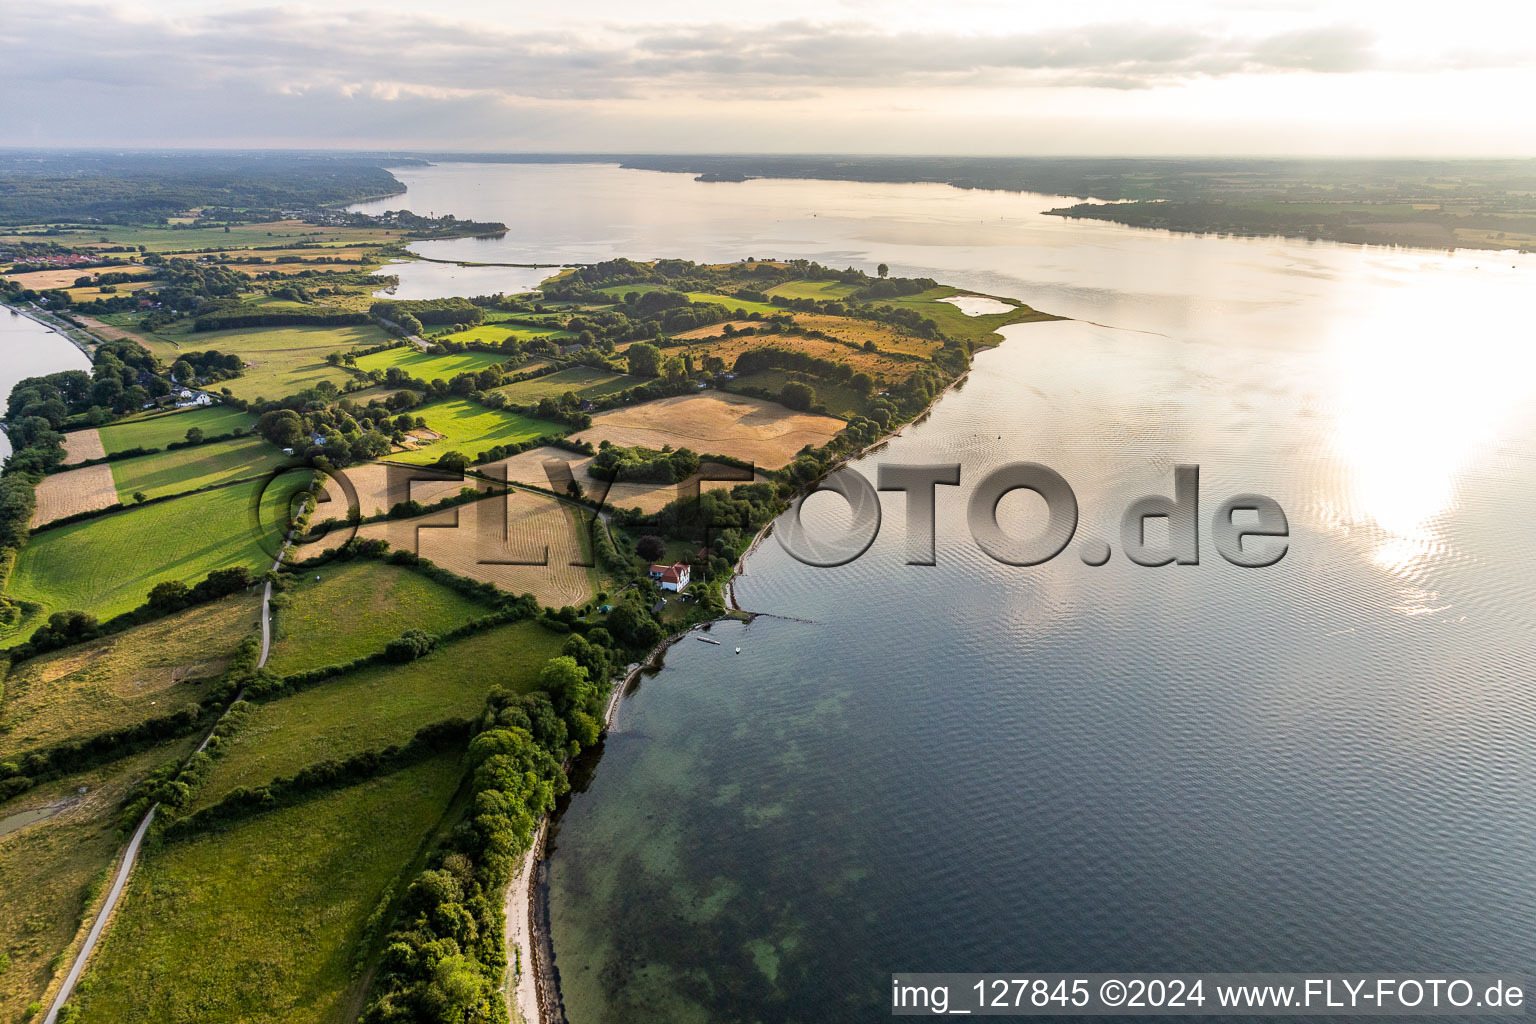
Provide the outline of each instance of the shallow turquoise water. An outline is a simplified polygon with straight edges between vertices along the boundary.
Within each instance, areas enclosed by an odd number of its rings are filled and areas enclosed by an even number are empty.
[[[939,489],[937,567],[905,566],[903,500],[886,494],[882,534],[864,558],[836,570],[802,567],[770,541],[750,560],[738,592],[744,607],[789,617],[717,626],[721,648],[684,640],[622,708],[594,774],[560,820],[549,865],[552,935],[566,1012],[576,1024],[646,1021],[851,1021],[880,1019],[892,971],[1171,970],[1521,970],[1535,960],[1536,640],[1529,519],[1536,495],[1536,358],[1523,327],[1533,258],[1182,236],[1038,216],[1054,199],[923,187],[785,181],[724,187],[617,169],[456,166],[403,175],[420,205],[520,224],[504,241],[434,243],[433,255],[483,259],[792,256],[927,275],[1090,321],[1017,327],[929,417],[856,468],[873,479],[876,461],[962,463],[962,487]],[[1076,542],[1054,562],[1027,570],[989,562],[963,528],[967,485],[1014,458],[1044,462],[1067,477],[1083,509]],[[1171,492],[1174,464],[1201,466],[1202,564],[1143,569],[1118,553],[1118,514],[1136,496]],[[1272,569],[1240,570],[1215,555],[1206,523],[1221,498],[1250,490],[1276,498],[1291,520],[1291,551]],[[1076,557],[1077,542],[1099,537],[1117,547],[1108,565],[1091,569]],[[840,521],[834,498],[807,503],[813,529]],[[1022,533],[1038,509],[1008,498],[1003,516]]]

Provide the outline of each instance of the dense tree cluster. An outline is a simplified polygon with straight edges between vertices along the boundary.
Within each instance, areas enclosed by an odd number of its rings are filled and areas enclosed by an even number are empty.
[[[699,455],[687,448],[654,450],[640,447],[626,447],[615,445],[605,440],[600,444],[597,455],[589,465],[588,472],[597,479],[612,481],[656,483],[672,483],[683,480],[697,472],[700,465]]]

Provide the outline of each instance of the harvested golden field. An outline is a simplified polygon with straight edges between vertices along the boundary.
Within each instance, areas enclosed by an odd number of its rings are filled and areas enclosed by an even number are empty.
[[[77,279],[84,277],[92,277],[104,273],[150,273],[150,269],[139,265],[125,263],[121,266],[86,268],[69,267],[34,271],[25,273],[0,275],[19,284],[23,287],[40,291],[50,289],[72,287]]]
[[[719,454],[747,460],[766,468],[777,468],[789,463],[804,445],[821,446],[845,425],[842,421],[829,416],[794,412],[779,404],[744,396],[713,391],[674,397],[596,414],[591,428],[573,435],[573,439],[598,444],[602,439],[625,446],[689,448],[702,454]]]
[[[63,434],[65,455],[63,465],[70,465],[80,462],[104,457],[106,453],[101,437],[95,427],[82,430],[72,431]]]
[[[485,481],[449,475],[441,479],[433,479],[441,475],[427,467],[380,463],[362,463],[336,472],[353,488],[361,515],[365,517],[384,513],[398,503],[413,499],[425,505],[456,495],[464,486],[486,491],[491,485]],[[344,486],[328,479],[322,489],[314,518],[317,523],[329,519],[344,519],[351,499],[345,492]]]
[[[677,339],[689,340],[716,337],[722,335],[727,325],[739,331],[746,328],[763,326],[759,323],[748,320],[733,320],[727,322],[708,325],[673,335]]]
[[[588,560],[576,510],[553,498],[524,491],[513,492],[413,518],[363,525],[356,533],[362,539],[383,538],[394,548],[412,551],[455,574],[490,583],[512,594],[532,593],[541,603],[554,607],[584,604],[596,591],[595,570],[577,564]],[[296,557],[308,558],[337,543],[334,539],[301,546]]]
[[[144,336],[129,330],[109,324],[97,319],[76,313],[72,315],[92,334],[104,340],[120,340],[124,339],[134,341],[149,347]]]
[[[117,504],[119,499],[110,464],[101,464],[46,476],[35,488],[36,505],[30,525],[34,528],[61,518]]]
[[[542,447],[493,463],[478,467],[478,471],[497,476],[504,473],[507,480],[563,492],[571,478],[578,481],[587,497],[602,500],[618,508],[638,508],[644,513],[658,512],[669,502],[693,493],[692,487],[696,484],[702,489],[729,488],[746,481],[732,477],[728,481],[704,480],[704,476],[725,477],[743,472],[720,464],[706,463],[699,473],[680,483],[669,484],[610,482],[593,477],[588,471],[592,457],[554,447]],[[757,473],[756,480],[768,479]]]

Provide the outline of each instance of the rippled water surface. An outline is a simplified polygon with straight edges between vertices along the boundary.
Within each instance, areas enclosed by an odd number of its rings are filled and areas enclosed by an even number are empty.
[[[1536,503],[1536,359],[1525,309],[1535,266],[1530,257],[1177,236],[1039,216],[1055,199],[938,188],[803,182],[716,184],[619,169],[457,165],[404,174],[412,193],[388,203],[515,223],[508,240],[433,243],[433,255],[488,260],[796,256],[933,277],[1081,319],[1015,328],[930,415],[855,468],[872,478],[879,461],[963,463],[962,487],[939,489],[937,567],[904,566],[904,502],[885,494],[882,535],[862,559],[836,570],[802,567],[769,540],[750,560],[737,592],[744,606],[779,616],[716,626],[720,647],[685,640],[624,704],[594,775],[561,820],[550,865],[551,927],[566,1011],[573,1022],[879,1020],[892,970],[1524,970],[1536,960],[1536,650],[1530,510]],[[1076,542],[1044,567],[1006,568],[981,556],[963,526],[968,483],[1016,458],[1044,462],[1068,478],[1083,509]],[[1119,512],[1138,495],[1171,492],[1174,464],[1201,466],[1202,564],[1149,569],[1118,553]],[[1244,571],[1219,559],[1207,523],[1222,497],[1247,490],[1273,496],[1290,516],[1290,553],[1275,568]],[[1079,541],[1111,540],[1116,557],[1099,569],[1078,560]],[[812,527],[838,524],[837,499],[822,494],[805,506]],[[1003,516],[1023,524],[1039,511],[1017,496],[1004,501]]]

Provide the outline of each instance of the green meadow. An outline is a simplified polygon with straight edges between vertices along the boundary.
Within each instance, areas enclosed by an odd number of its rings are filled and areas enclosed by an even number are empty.
[[[260,481],[237,484],[37,532],[19,554],[6,591],[11,597],[41,603],[48,612],[75,608],[104,619],[140,606],[155,583],[172,578],[194,583],[214,569],[242,565],[259,572],[269,567],[286,523],[287,491],[308,483],[308,473],[287,474],[264,494],[260,531],[252,508]],[[257,534],[270,538],[264,549]]]
[[[643,379],[582,366],[573,366],[553,373],[497,388],[511,403],[524,406],[535,404],[544,397],[558,398],[568,392],[574,392],[579,399],[594,399],[642,384]]]
[[[254,417],[228,406],[214,406],[170,413],[165,413],[123,420],[98,428],[105,451],[109,454],[137,448],[163,448],[170,443],[184,440],[187,430],[194,428],[201,429],[205,436],[222,435],[240,429],[250,429],[255,421]]]
[[[832,300],[846,298],[857,286],[833,280],[823,281],[798,280],[783,283],[768,290],[768,294],[794,299]]]
[[[149,498],[181,493],[218,484],[257,477],[289,461],[280,450],[260,437],[253,436],[189,447],[116,461],[110,464],[113,477],[121,502],[131,504],[136,493],[142,492]]]
[[[237,397],[248,400],[281,398],[329,381],[339,387],[357,378],[347,370],[326,363],[326,354],[383,344],[391,339],[380,327],[369,324],[334,327],[260,327],[198,332],[180,326],[146,336],[152,351],[169,364],[183,351],[215,350],[240,356],[247,365],[243,375],[221,384]]]
[[[253,590],[141,625],[105,639],[40,656],[18,665],[4,680],[4,698],[0,705],[0,760],[10,760],[23,753],[91,736],[171,713],[205,696],[240,642],[260,628],[259,593]]]
[[[449,451],[459,451],[471,459],[479,452],[495,446],[522,442],[546,435],[554,436],[567,434],[569,428],[561,424],[487,408],[463,399],[453,398],[412,409],[413,414],[424,419],[428,429],[444,436],[424,447],[391,455],[391,461],[415,464],[432,463]]]
[[[490,612],[483,605],[408,569],[362,558],[291,576],[276,618],[276,636],[268,666],[280,675],[350,661],[360,656],[381,650],[389,640],[412,628],[440,634]]]
[[[110,868],[124,843],[118,831],[121,802],[130,787],[162,764],[189,755],[199,738],[187,737],[88,771],[45,783],[0,805],[0,832],[5,820],[32,810],[52,814],[0,837],[0,949],[9,963],[0,973],[0,1020],[8,1024],[26,1019],[26,1007],[41,998],[52,982],[69,967],[66,955],[72,952],[104,890]]]
[[[358,357],[356,365],[364,371],[378,370],[383,371],[397,367],[415,377],[428,381],[439,378],[447,380],[460,373],[483,370],[504,362],[506,357],[497,354],[475,351],[438,355],[422,352],[414,346],[406,345]]]
[[[84,1024],[350,1024],[359,1012],[363,980],[353,970],[358,954],[369,942],[368,920],[391,893],[403,892],[424,848],[439,836],[461,780],[460,756],[454,751],[338,791],[321,793],[299,804],[244,818],[225,827],[149,849],[135,872],[112,926],[92,962],[90,990],[75,997]]]
[[[211,805],[237,786],[257,787],[319,761],[406,742],[424,725],[454,717],[472,718],[479,714],[493,686],[530,689],[547,660],[558,655],[565,638],[533,622],[521,622],[495,628],[443,646],[424,657],[404,665],[382,663],[345,674],[284,697],[256,704],[246,724],[235,735],[196,796],[197,806]]]

